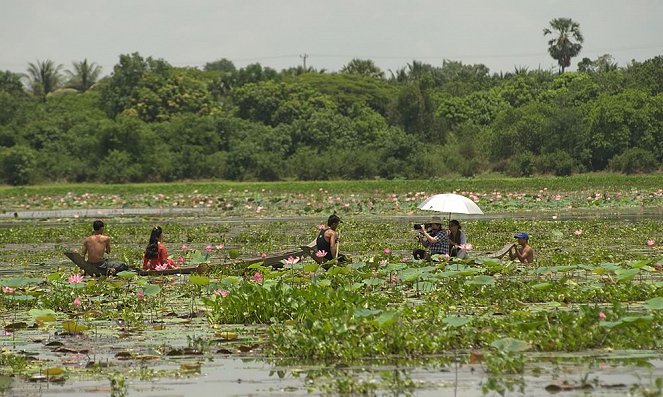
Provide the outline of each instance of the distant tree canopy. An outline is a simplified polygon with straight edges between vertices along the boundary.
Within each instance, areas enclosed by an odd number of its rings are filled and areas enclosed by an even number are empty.
[[[53,181],[141,182],[192,179],[267,180],[300,179],[426,178],[494,172],[515,176],[538,174],[568,175],[576,172],[610,170],[627,173],[650,172],[660,168],[663,161],[663,56],[619,67],[608,54],[578,62],[579,72],[558,74],[545,70],[516,67],[512,73],[491,74],[485,65],[446,60],[437,66],[414,60],[386,76],[371,60],[353,59],[336,74],[301,66],[278,71],[256,63],[239,68],[225,58],[207,63],[202,69],[175,67],[164,60],[133,54],[122,54],[110,75],[99,80],[100,68],[87,60],[73,63],[64,80],[60,67],[49,59],[29,65],[26,76],[0,70],[0,183],[25,184]],[[577,40],[578,26],[569,20],[550,23],[561,70],[567,68],[575,49],[562,49],[564,36]]]

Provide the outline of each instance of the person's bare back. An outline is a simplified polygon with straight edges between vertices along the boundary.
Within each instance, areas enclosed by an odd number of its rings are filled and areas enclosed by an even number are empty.
[[[86,260],[90,263],[98,263],[104,260],[104,253],[110,253],[110,237],[108,236],[95,234],[88,237],[84,241],[83,246],[83,250],[82,254],[84,258],[87,252],[87,256]]]
[[[99,221],[95,221],[93,225],[94,230],[94,234],[85,238],[81,254],[83,257],[89,263],[95,264],[104,261],[104,253],[111,253],[110,240],[110,236],[103,235],[104,227],[103,222]]]

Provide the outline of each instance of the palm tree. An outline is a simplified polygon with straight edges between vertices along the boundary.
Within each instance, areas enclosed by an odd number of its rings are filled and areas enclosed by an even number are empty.
[[[550,23],[550,28],[544,28],[543,31],[544,36],[553,35],[552,39],[548,41],[549,48],[548,50],[552,58],[556,60],[561,68],[561,73],[564,73],[566,67],[569,67],[571,59],[579,54],[582,48],[581,44],[584,40],[579,28],[578,23],[569,18],[555,18]]]
[[[37,64],[29,63],[28,72],[28,77],[30,80],[30,85],[32,90],[35,95],[40,95],[45,96],[59,87],[62,78],[60,71],[63,66],[61,65],[57,65],[51,60],[47,60],[41,61],[37,60]]]
[[[361,75],[364,76],[379,79],[384,79],[384,72],[380,68],[376,66],[372,60],[363,60],[355,58],[353,59],[346,65],[341,69],[341,73]]]
[[[86,58],[82,62],[72,62],[73,67],[73,71],[67,70],[66,72],[69,76],[68,86],[69,86],[79,91],[84,92],[94,85],[98,78],[101,72],[102,68],[93,62],[89,64]]]

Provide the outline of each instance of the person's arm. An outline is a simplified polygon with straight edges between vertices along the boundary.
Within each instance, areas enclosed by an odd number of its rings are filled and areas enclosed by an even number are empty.
[[[337,258],[338,254],[338,240],[336,232],[332,230],[332,232],[329,237],[330,241],[330,250],[333,258]]]
[[[106,244],[105,251],[108,255],[109,254],[111,253],[111,248],[110,239],[111,241],[110,237],[107,236],[105,244]]]
[[[422,227],[422,234],[423,236],[426,240],[428,244],[434,244],[438,242],[437,233],[435,237],[430,235],[423,225],[421,225]]]
[[[459,231],[460,235],[460,245],[463,246],[467,244],[466,237],[466,235],[461,231]]]
[[[509,250],[508,252],[510,260],[513,260],[517,258],[519,253],[517,248],[514,244]]]
[[[88,251],[87,246],[87,239],[85,239],[83,243],[83,245],[81,251],[81,255],[83,258],[83,259],[87,261],[86,256]]]
[[[168,254],[167,249],[164,244],[159,243],[158,246],[158,258],[160,263],[167,263],[168,261]]]

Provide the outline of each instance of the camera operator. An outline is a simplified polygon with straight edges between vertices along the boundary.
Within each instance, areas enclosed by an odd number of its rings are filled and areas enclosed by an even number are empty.
[[[416,249],[413,253],[414,259],[429,259],[432,255],[439,254],[443,255],[448,254],[449,246],[449,240],[447,232],[441,228],[442,223],[440,217],[433,217],[429,225],[420,225],[420,227],[415,226],[419,231],[416,237],[417,241],[430,250],[429,253],[421,249]],[[426,226],[430,226],[427,230]]]

